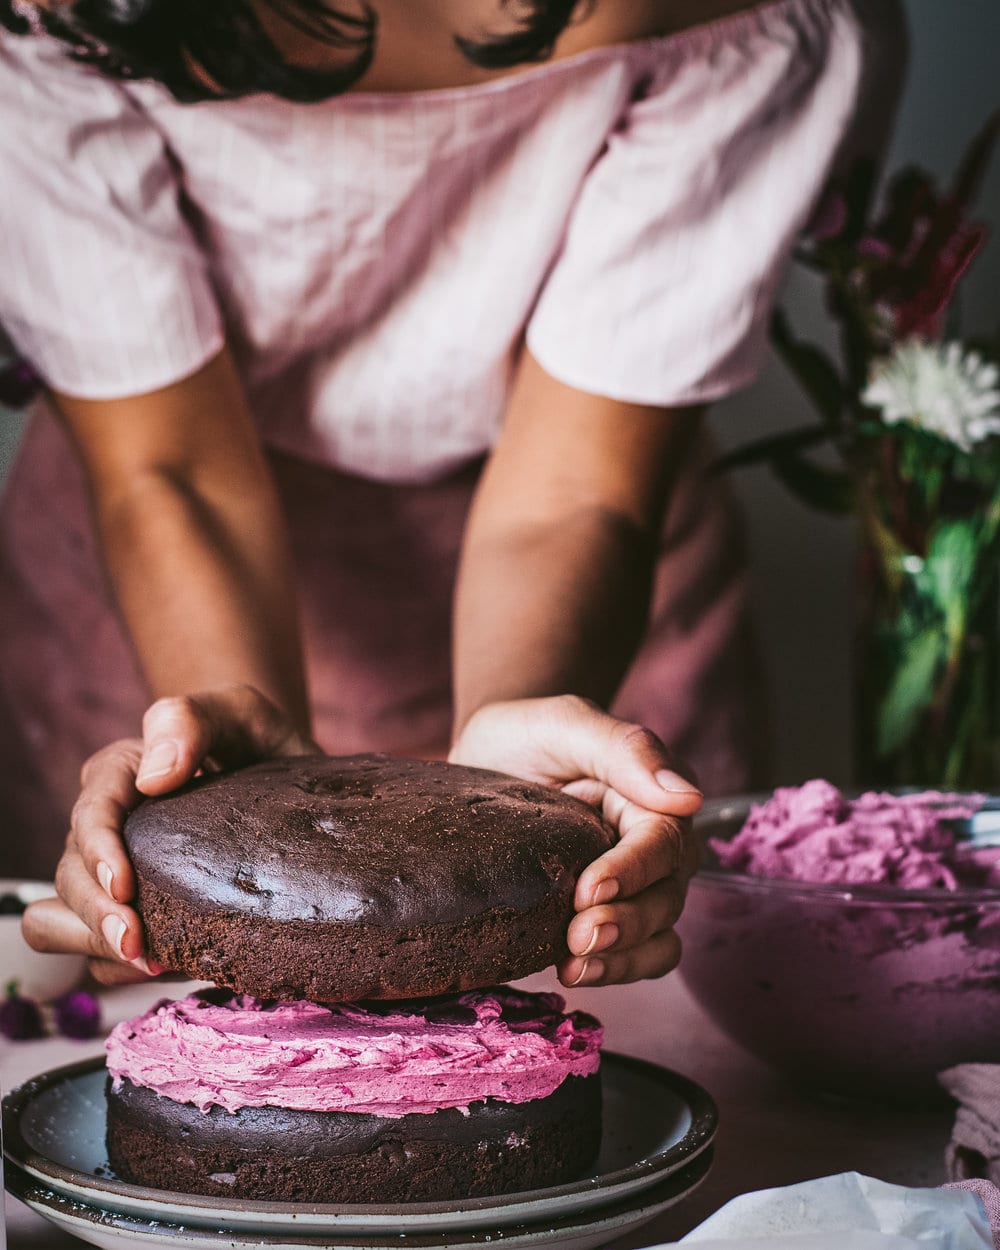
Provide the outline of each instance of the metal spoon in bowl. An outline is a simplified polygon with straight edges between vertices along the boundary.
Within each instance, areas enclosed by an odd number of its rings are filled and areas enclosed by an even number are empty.
[[[1000,845],[1000,796],[990,796],[971,817],[950,822],[956,833],[974,849],[983,849]]]

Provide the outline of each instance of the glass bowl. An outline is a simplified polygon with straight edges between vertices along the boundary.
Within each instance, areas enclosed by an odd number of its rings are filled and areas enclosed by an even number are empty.
[[[794,1080],[826,1091],[899,1100],[941,1097],[935,1078],[939,1071],[962,1062],[1000,1062],[1000,889],[911,890],[881,885],[817,884],[755,877],[722,869],[708,845],[708,838],[730,838],[739,830],[753,805],[767,795],[708,801],[694,823],[706,846],[703,866],[692,882],[679,930],[685,946],[679,973],[701,1006],[736,1042]]]

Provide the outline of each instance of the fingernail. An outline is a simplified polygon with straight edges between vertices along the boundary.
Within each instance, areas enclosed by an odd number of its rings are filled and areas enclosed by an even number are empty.
[[[165,970],[163,966],[153,961],[141,956],[128,961],[129,963],[148,975],[154,977],[160,974]]]
[[[109,865],[103,861],[98,863],[96,873],[99,883],[107,894],[113,898],[112,890],[114,878],[113,872]]]
[[[176,764],[178,757],[178,749],[176,743],[168,741],[157,743],[149,752],[143,756],[137,776],[137,781],[142,782],[154,779],[172,771]]]
[[[122,943],[127,930],[126,923],[118,916],[109,913],[101,922],[101,928],[103,935],[108,943],[123,960],[124,956]]]
[[[593,905],[598,905],[609,902],[617,897],[620,891],[620,883],[615,878],[609,878],[601,881],[595,889],[593,897]]]
[[[588,958],[584,960],[579,974],[570,984],[570,988],[582,985],[594,984],[603,977],[605,970],[604,962],[599,959]]]
[[[585,957],[593,952],[607,949],[617,941],[619,934],[619,927],[612,923],[603,923],[595,927],[592,933],[590,942],[586,948],[581,954]]]
[[[697,786],[689,782],[679,774],[665,769],[657,772],[654,777],[662,789],[672,793],[691,793],[700,795],[702,793]]]

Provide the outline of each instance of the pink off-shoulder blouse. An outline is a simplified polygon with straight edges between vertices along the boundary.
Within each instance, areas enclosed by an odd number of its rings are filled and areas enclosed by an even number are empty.
[[[181,106],[156,84],[111,82],[69,61],[52,39],[0,36],[0,324],[55,389],[82,397],[113,398],[162,387],[196,370],[228,339],[241,364],[249,400],[268,445],[385,482],[432,480],[489,449],[501,425],[514,356],[524,340],[547,371],[583,390],[653,405],[691,404],[723,395],[749,380],[761,360],[769,306],[794,240],[809,216],[856,108],[867,38],[858,0],[776,0],[691,31],[591,51],[476,86],[403,94],[354,93],[307,106],[264,97]]]

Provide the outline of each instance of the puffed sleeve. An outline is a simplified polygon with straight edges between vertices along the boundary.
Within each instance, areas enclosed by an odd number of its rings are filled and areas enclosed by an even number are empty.
[[[203,257],[182,212],[177,179],[162,137],[122,85],[105,79],[89,67],[69,61],[58,41],[43,35],[18,37],[0,30],[0,322],[15,345],[54,389],[85,398],[115,398],[159,388],[192,373],[220,349],[225,336]]]
[[[664,406],[698,403],[724,395],[752,379],[764,354],[770,307],[795,240],[809,217],[857,107],[867,37],[852,5],[843,0],[782,0],[651,46],[646,83],[589,173],[571,217],[560,254],[541,293],[526,335],[529,348],[548,373],[579,389],[626,401]]]

